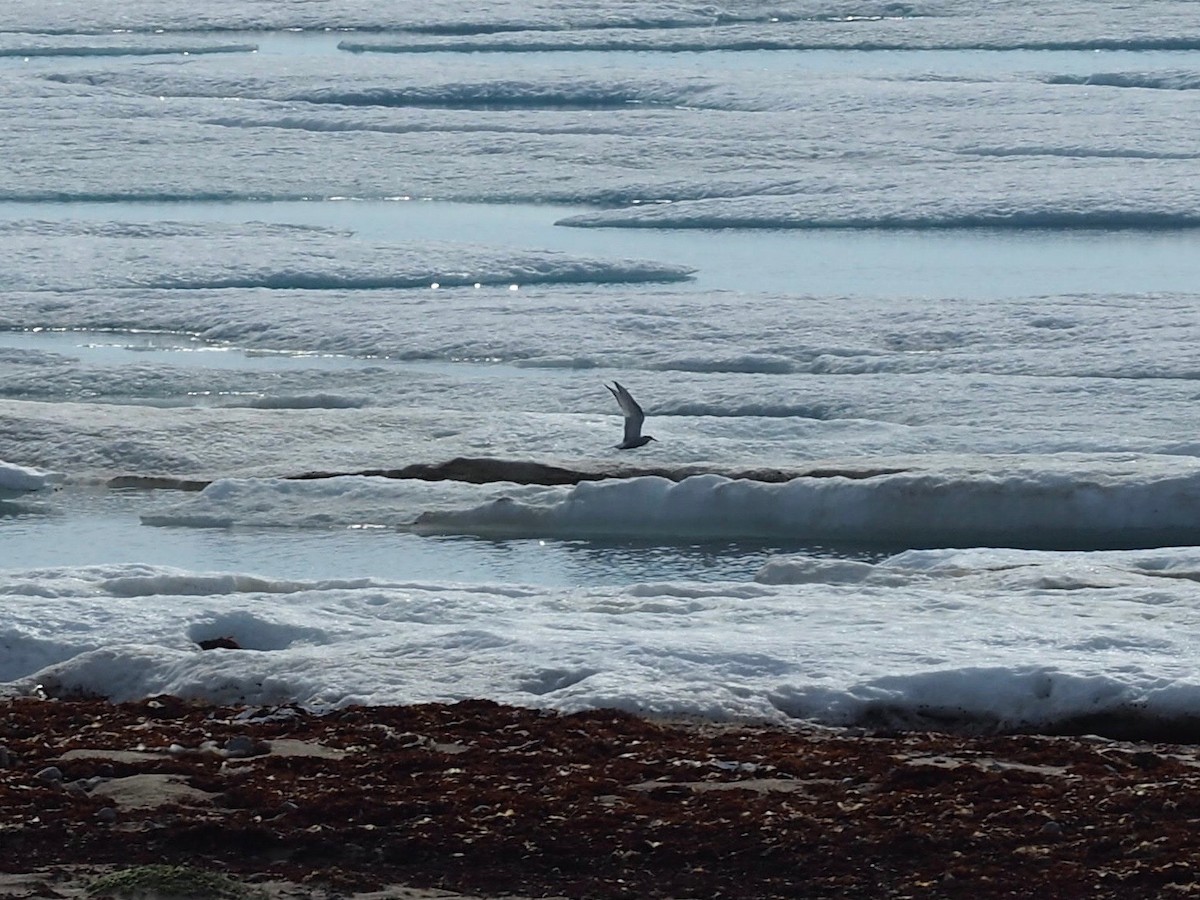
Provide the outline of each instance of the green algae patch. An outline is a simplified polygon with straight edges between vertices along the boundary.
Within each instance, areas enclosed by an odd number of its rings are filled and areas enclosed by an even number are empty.
[[[117,871],[95,879],[86,889],[90,897],[130,898],[130,900],[225,900],[266,900],[266,893],[250,887],[224,874],[200,870],[184,866],[146,865]]]

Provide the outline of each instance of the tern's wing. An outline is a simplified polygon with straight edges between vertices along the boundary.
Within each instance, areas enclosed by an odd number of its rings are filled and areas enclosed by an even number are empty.
[[[609,387],[617,401],[625,417],[624,442],[628,443],[637,440],[640,436],[645,416],[641,408],[625,388],[614,380],[614,387]]]

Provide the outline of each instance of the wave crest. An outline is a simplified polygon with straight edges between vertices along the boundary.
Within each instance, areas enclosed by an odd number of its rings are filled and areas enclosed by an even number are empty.
[[[777,485],[704,474],[676,482],[656,477],[582,483],[562,494],[546,495],[534,502],[503,498],[472,508],[427,511],[416,519],[415,530],[431,533],[573,537],[632,535],[696,539],[771,539],[805,543],[882,548],[983,546],[1047,549],[1113,549],[1164,546],[1200,541],[1200,526],[1191,512],[1200,505],[1200,472],[1162,476],[1079,475],[1065,470],[1040,472],[898,473],[863,479],[799,478]]]
[[[1067,75],[1052,76],[1046,80],[1048,84],[1091,86],[1099,86],[1161,90],[1200,90],[1200,72],[1154,72],[1150,73],[1134,72],[1093,73],[1085,76]]]
[[[559,219],[556,224],[567,227],[594,228],[720,229],[818,229],[939,230],[966,229],[1038,230],[1188,229],[1200,227],[1200,212],[1183,209],[1123,208],[990,210],[956,211],[952,209],[926,214],[900,213],[851,213],[813,216],[799,209],[761,210],[746,207],[710,208],[699,202],[680,201],[676,203],[579,214]]]

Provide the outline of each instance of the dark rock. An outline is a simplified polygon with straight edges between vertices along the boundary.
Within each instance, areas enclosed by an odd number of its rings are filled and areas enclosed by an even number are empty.
[[[116,821],[117,817],[117,812],[115,808],[111,807],[103,807],[94,814],[96,819],[102,823],[106,824],[110,824]]]
[[[48,766],[38,771],[35,775],[35,779],[44,785],[61,785],[63,778],[63,773],[57,766]]]
[[[202,650],[223,649],[230,649],[237,650],[244,649],[230,636],[222,636],[214,638],[198,641],[197,644]]]
[[[270,746],[265,742],[246,735],[239,735],[229,739],[225,744],[223,750],[228,757],[235,758],[244,758],[265,755],[270,752]]]
[[[651,467],[619,466],[603,469],[572,469],[526,460],[508,460],[489,458],[468,458],[458,457],[442,463],[419,463],[396,469],[377,469],[354,472],[310,472],[290,477],[296,480],[311,480],[353,475],[432,481],[450,480],[478,484],[501,482],[547,486],[572,485],[587,481],[653,476],[677,482],[696,475],[713,474],[733,479],[742,479],[773,483],[780,483],[803,477],[816,478],[840,477],[854,479],[863,479],[898,473],[905,469],[888,468],[784,470],[772,468],[715,470],[709,467]]]

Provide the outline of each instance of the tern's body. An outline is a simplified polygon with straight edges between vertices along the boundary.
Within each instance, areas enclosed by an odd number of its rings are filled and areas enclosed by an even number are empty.
[[[614,381],[613,386],[605,385],[615,398],[625,418],[623,441],[617,445],[617,449],[630,449],[639,447],[655,439],[651,436],[641,434],[641,430],[645,416],[640,406],[623,386]]]

